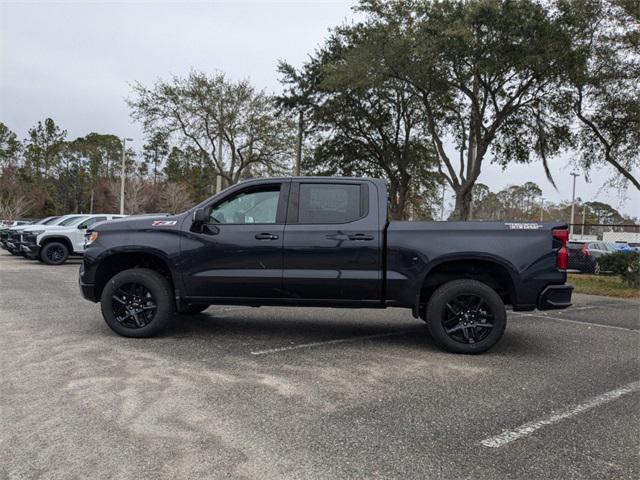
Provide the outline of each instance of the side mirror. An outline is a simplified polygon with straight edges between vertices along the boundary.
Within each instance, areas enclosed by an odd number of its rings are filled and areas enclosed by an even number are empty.
[[[193,213],[193,223],[199,224],[204,223],[207,219],[207,210],[204,208],[197,208]]]
[[[77,227],[79,230],[83,230],[87,228],[87,226],[82,224]]]

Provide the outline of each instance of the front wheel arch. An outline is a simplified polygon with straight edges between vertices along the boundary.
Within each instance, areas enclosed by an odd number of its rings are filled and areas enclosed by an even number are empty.
[[[121,272],[129,269],[138,268],[143,268],[155,271],[164,277],[169,282],[173,298],[177,285],[167,261],[159,255],[152,253],[141,251],[114,252],[101,259],[95,269],[94,280],[95,298],[100,298],[103,290],[107,282],[116,275]]]

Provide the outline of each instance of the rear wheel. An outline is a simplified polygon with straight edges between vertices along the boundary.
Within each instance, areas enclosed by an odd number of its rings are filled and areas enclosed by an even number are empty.
[[[101,308],[103,316],[108,326],[114,331],[122,336],[139,338],[154,336],[167,325],[174,311],[173,292],[170,284],[163,276],[156,272],[148,269],[135,268],[123,271],[111,278],[103,290],[101,297]]]
[[[63,243],[57,242],[50,242],[43,247],[40,253],[40,257],[42,261],[46,264],[51,265],[60,265],[66,262],[69,254],[69,250]]]
[[[465,279],[451,281],[439,287],[432,295],[426,309],[426,320],[431,335],[435,342],[442,348],[451,352],[468,354],[481,353],[490,349],[500,340],[506,327],[506,313],[504,305],[500,297],[492,288],[476,280]]]

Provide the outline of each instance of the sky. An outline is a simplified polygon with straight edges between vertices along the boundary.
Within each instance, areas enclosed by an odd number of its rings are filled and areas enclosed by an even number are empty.
[[[145,140],[140,127],[131,121],[124,99],[130,95],[130,84],[137,81],[149,86],[160,78],[185,75],[191,69],[212,73],[220,70],[234,79],[249,78],[253,84],[270,92],[279,92],[276,64],[281,58],[299,67],[327,36],[330,27],[354,20],[353,1],[318,1],[308,0],[286,1],[139,1],[0,1],[0,120],[22,138],[37,121],[51,116],[73,139],[93,131],[135,138],[133,147],[141,148]],[[509,166],[506,170],[487,162],[479,179],[494,191],[510,185],[533,181],[541,186],[546,203],[571,199],[572,177],[572,156],[566,155],[551,161],[551,169],[558,191],[547,181],[540,163]],[[576,196],[585,201],[604,201],[632,216],[640,216],[640,192],[629,189],[626,193],[601,187],[613,172],[605,169],[591,172],[589,184],[583,175],[576,180]]]

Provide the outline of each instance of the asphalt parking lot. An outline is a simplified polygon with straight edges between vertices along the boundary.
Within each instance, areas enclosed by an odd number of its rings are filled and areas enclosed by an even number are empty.
[[[135,340],[118,337],[103,324],[98,305],[83,301],[77,287],[78,260],[60,267],[50,267],[0,252],[0,478],[14,479],[271,478],[321,479],[368,478],[640,478],[640,302],[576,295],[573,309],[545,314],[511,314],[505,337],[495,349],[478,357],[443,353],[432,344],[422,323],[403,310],[348,310],[277,308],[212,307],[199,316],[177,317],[168,332],[155,339]]]

